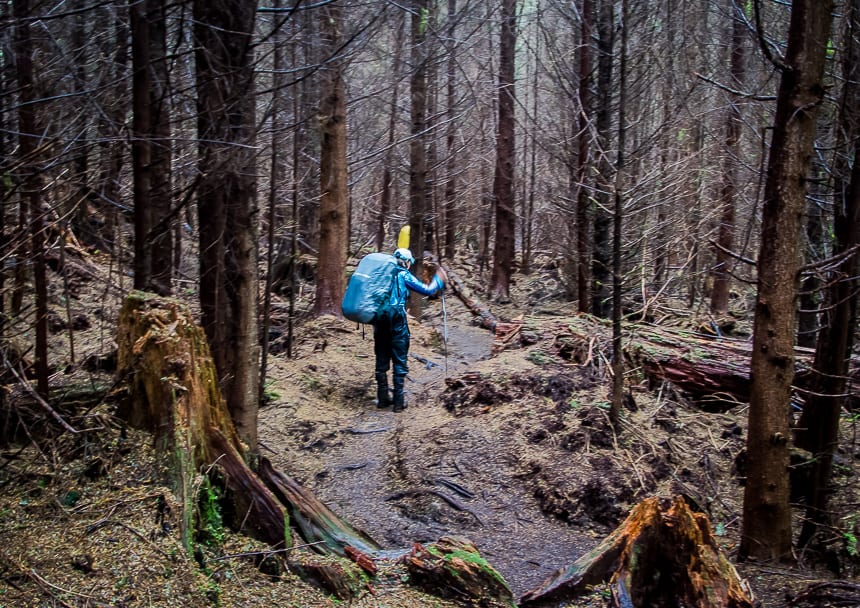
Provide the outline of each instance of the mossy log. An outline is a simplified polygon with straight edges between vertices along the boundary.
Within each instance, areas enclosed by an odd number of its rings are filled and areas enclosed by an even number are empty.
[[[419,543],[415,544],[411,552],[404,556],[411,582],[417,586],[434,595],[470,602],[480,601],[482,606],[496,606],[511,607],[515,606],[513,595],[509,587],[500,574],[481,557],[476,547],[469,540],[453,537],[442,537],[439,541],[425,547]]]
[[[519,603],[523,606],[553,600],[572,598],[590,586],[608,582],[612,589],[615,607],[646,606],[654,607],[683,605],[698,608],[750,608],[754,605],[750,593],[732,565],[717,546],[707,517],[690,509],[681,496],[670,501],[653,497],[639,503],[624,522],[594,549],[568,566],[560,569],[540,585],[523,596]]]

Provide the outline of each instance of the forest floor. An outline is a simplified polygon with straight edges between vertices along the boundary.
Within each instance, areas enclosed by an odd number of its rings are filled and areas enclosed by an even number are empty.
[[[492,308],[500,318],[523,317],[523,340],[494,351],[492,333],[473,324],[472,315],[455,296],[426,302],[421,323],[411,318],[412,343],[405,412],[374,407],[372,330],[334,317],[308,318],[296,325],[292,359],[282,353],[282,338],[274,342],[266,388],[269,401],[260,410],[259,435],[262,453],[354,526],[362,529],[394,555],[445,536],[467,537],[502,575],[517,598],[590,550],[622,521],[633,506],[646,497],[681,495],[709,517],[719,544],[733,563],[739,538],[743,491],[735,466],[744,447],[747,407],[743,403],[717,412],[705,411],[668,383],[651,386],[630,370],[630,394],[617,435],[606,425],[610,386],[608,333],[596,333],[588,363],[576,364],[556,347],[558,328],[578,318],[572,306],[561,301],[556,272],[549,266],[526,277],[517,275],[510,304]],[[112,401],[82,407],[71,392],[112,383],[112,376],[93,371],[93,362],[111,353],[120,298],[106,287],[115,283],[108,267],[88,260],[74,262],[70,307],[77,355],[72,361],[61,293],[55,295],[54,382],[69,391],[55,412],[76,430],[58,433],[56,422],[38,403],[28,405],[32,421],[0,455],[0,606],[286,606],[310,608],[343,604],[285,571],[272,571],[263,545],[228,530],[216,530],[194,559],[185,554],[177,536],[177,502],[170,489],[161,486],[147,435],[125,428],[114,415]],[[836,606],[852,595],[828,584],[857,577],[856,538],[860,488],[856,426],[846,420],[833,501],[843,528],[831,539],[830,569],[800,553],[796,565],[736,563],[761,606]],[[424,594],[405,584],[405,574],[390,564],[350,606],[387,608],[464,605]],[[696,327],[699,319],[684,309],[664,307],[661,322]],[[598,588],[588,596],[550,606],[605,606],[609,602],[606,589]],[[464,263],[453,269],[479,294],[478,272]],[[9,395],[28,402],[20,387],[7,378]],[[277,299],[274,304],[277,335],[285,303]],[[798,595],[818,583],[824,591],[802,600]]]

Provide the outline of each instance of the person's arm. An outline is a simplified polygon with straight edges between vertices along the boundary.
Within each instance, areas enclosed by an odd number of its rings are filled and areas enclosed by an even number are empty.
[[[423,283],[409,271],[405,271],[405,285],[410,290],[425,296],[431,296],[443,289],[445,284],[443,279],[437,271],[432,280],[428,283]]]

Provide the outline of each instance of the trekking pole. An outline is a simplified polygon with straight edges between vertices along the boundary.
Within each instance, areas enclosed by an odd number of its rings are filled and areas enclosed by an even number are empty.
[[[448,372],[448,363],[447,342],[448,338],[447,329],[447,314],[446,310],[444,290],[443,289],[441,296],[442,309],[443,319],[443,330],[444,360],[445,364],[444,368],[446,379]]]

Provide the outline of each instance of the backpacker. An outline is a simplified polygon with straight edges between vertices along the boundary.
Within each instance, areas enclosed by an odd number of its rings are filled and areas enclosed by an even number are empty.
[[[398,264],[394,256],[384,253],[372,253],[365,256],[359,263],[355,271],[349,280],[342,302],[342,313],[346,319],[360,323],[372,323],[380,312],[388,305],[397,274],[405,269]]]

